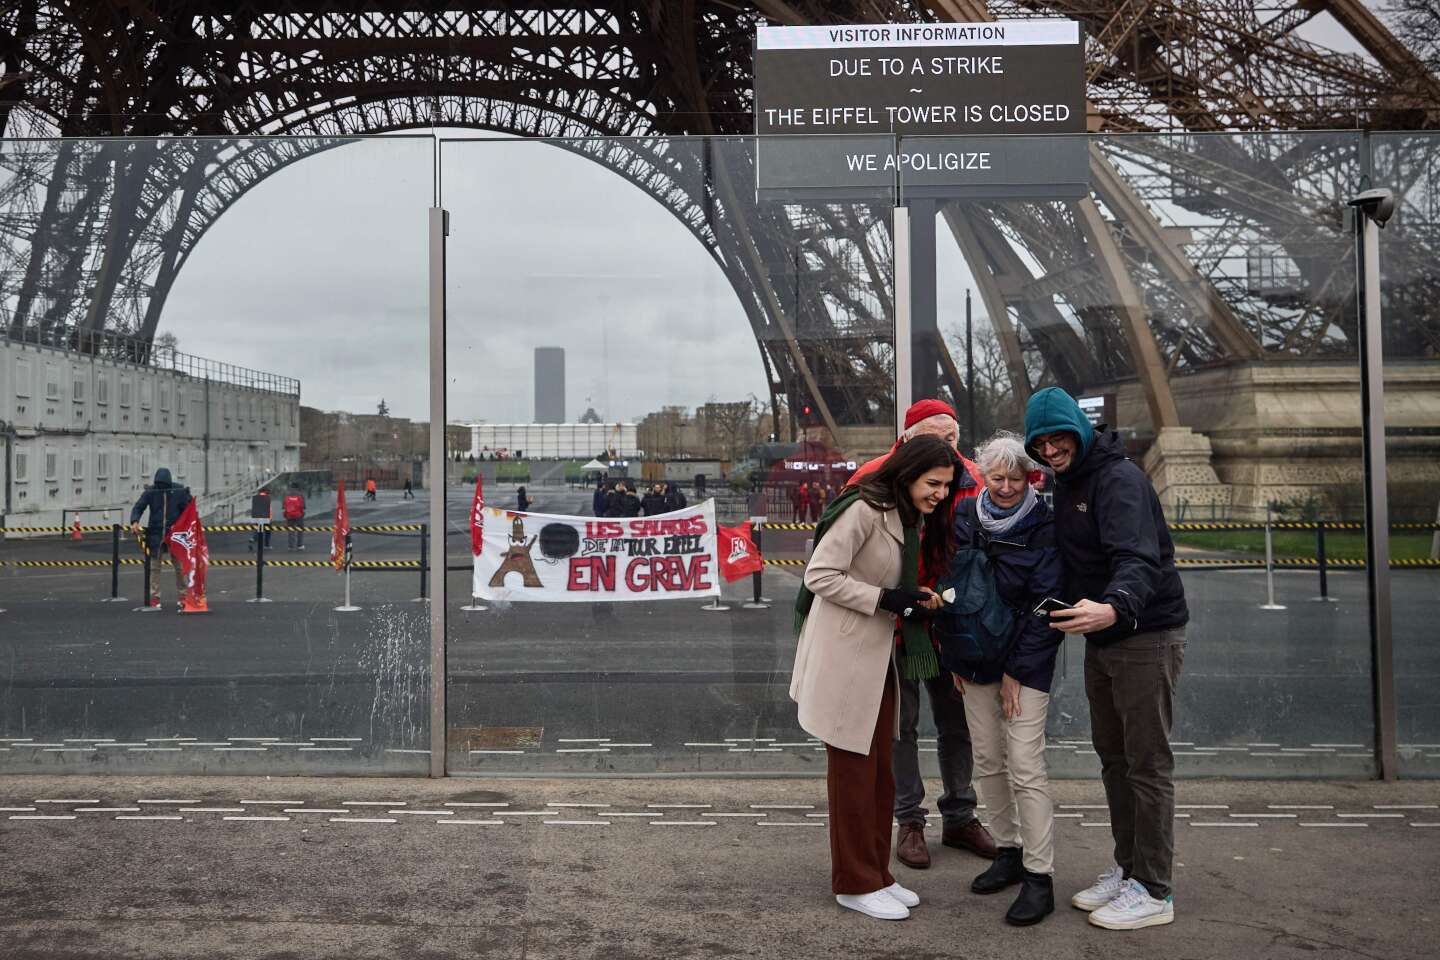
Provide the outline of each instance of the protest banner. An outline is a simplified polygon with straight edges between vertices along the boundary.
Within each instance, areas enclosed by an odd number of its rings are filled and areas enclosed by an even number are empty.
[[[473,596],[503,602],[601,602],[655,600],[718,596],[720,592],[714,501],[708,500],[699,505],[645,518],[595,518],[526,513],[493,508],[484,509],[483,549],[474,556]]]

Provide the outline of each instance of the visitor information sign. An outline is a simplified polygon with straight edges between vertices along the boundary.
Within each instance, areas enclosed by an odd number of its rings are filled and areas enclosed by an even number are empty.
[[[1083,37],[1078,23],[1061,19],[980,23],[892,24],[758,28],[755,52],[755,131],[760,137],[759,188],[802,194],[811,189],[836,197],[892,188],[896,182],[943,196],[1080,196],[1088,175]],[[1017,133],[1037,137],[1027,142],[1012,139]]]

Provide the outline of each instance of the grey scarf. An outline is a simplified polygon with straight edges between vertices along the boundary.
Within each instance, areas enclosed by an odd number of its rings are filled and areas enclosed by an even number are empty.
[[[994,505],[986,488],[976,499],[977,517],[983,529],[993,537],[1005,535],[1033,510],[1039,499],[1033,487],[1027,484],[1024,498],[1014,507],[1005,510]]]

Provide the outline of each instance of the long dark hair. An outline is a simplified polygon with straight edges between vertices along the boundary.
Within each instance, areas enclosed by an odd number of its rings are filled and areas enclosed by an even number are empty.
[[[960,472],[964,469],[959,457],[948,443],[932,435],[918,435],[902,443],[871,476],[862,481],[859,487],[861,498],[872,507],[882,510],[897,509],[903,526],[915,526],[924,516],[922,549],[925,569],[934,572],[942,571],[948,566],[952,545],[951,528]],[[955,472],[946,497],[930,515],[923,515],[915,507],[909,495],[910,486],[931,469],[951,467]]]

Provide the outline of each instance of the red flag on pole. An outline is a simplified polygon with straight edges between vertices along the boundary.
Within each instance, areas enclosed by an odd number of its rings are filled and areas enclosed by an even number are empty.
[[[717,541],[720,571],[727,581],[733,582],[747,575],[762,571],[764,564],[762,555],[752,540],[750,521],[731,527],[717,526]]]
[[[192,497],[164,540],[181,571],[186,585],[186,593],[181,602],[184,612],[203,612],[208,610],[205,594],[208,565],[208,549],[202,525],[198,514],[197,501]]]
[[[484,506],[483,493],[483,475],[477,473],[475,490],[470,517],[470,529],[472,545],[472,555],[478,557],[483,551],[483,510]]]
[[[342,478],[338,488],[331,552],[331,559],[336,571],[343,571],[349,561],[349,550],[350,528],[348,510],[346,503],[344,482]]]

